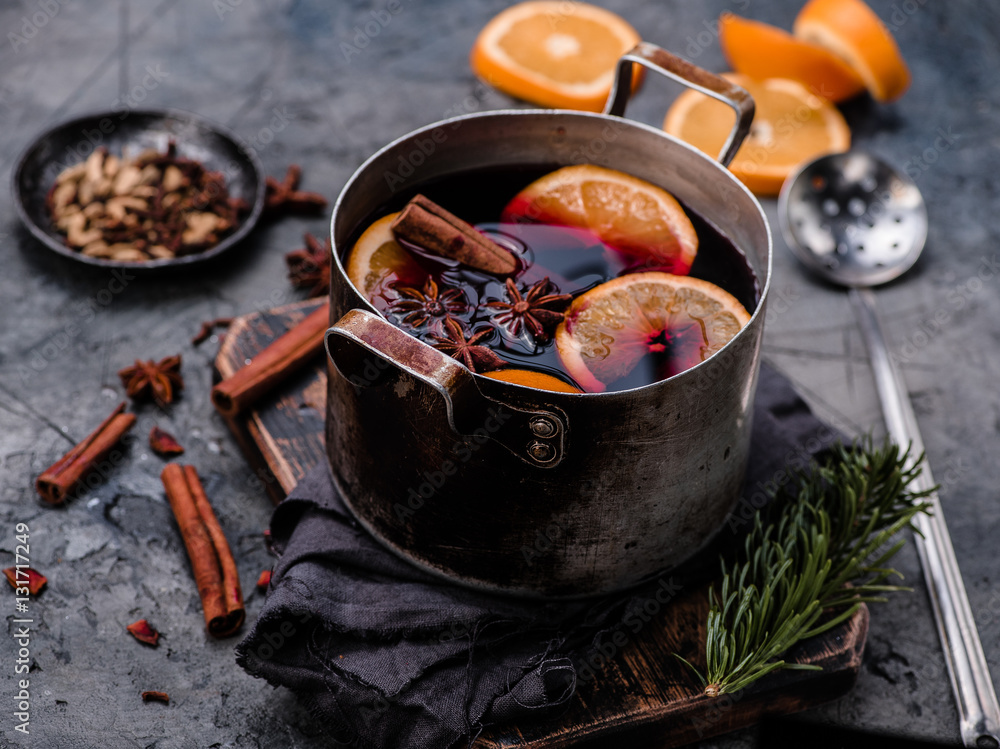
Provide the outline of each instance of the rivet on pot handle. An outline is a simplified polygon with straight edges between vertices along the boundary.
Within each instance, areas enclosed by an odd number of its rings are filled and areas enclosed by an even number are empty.
[[[614,82],[603,113],[615,116],[623,116],[631,93],[632,63],[640,65],[721,101],[733,108],[736,113],[736,122],[717,159],[724,166],[728,166],[746,137],[749,133],[755,110],[754,100],[746,90],[722,77],[707,71],[651,43],[642,42],[619,59]]]
[[[386,370],[393,367],[431,386],[444,398],[450,427],[459,435],[474,436],[484,433],[530,464],[539,467],[554,467],[562,460],[567,429],[565,416],[561,413],[520,409],[485,397],[480,391],[471,372],[450,356],[416,339],[373,312],[353,308],[327,331],[324,341],[328,356],[343,376],[359,388],[375,385]]]

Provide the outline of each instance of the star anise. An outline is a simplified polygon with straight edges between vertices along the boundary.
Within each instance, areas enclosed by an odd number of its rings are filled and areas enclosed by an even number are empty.
[[[452,288],[440,293],[438,284],[429,276],[422,290],[398,285],[393,288],[402,296],[390,304],[390,311],[402,317],[402,322],[413,327],[418,327],[433,319],[446,319],[467,309],[467,305],[464,293],[460,288]]]
[[[306,233],[303,238],[307,247],[287,253],[285,258],[288,269],[288,278],[294,287],[307,289],[309,297],[325,296],[329,293],[331,254],[330,241],[322,242],[312,234]]]
[[[162,358],[159,362],[135,360],[134,365],[120,370],[118,374],[128,396],[134,400],[138,400],[151,397],[162,407],[172,402],[176,392],[184,388],[184,382],[180,373],[181,355]]]
[[[482,328],[467,338],[462,326],[458,321],[448,316],[444,321],[445,330],[447,337],[435,335],[430,336],[435,340],[434,347],[448,354],[462,362],[473,372],[490,371],[502,368],[507,363],[485,345],[478,345],[480,341],[492,336],[493,328]]]
[[[564,306],[572,297],[568,294],[546,294],[551,285],[547,276],[527,289],[523,295],[511,278],[507,278],[506,285],[508,302],[496,301],[487,303],[486,307],[503,311],[495,317],[496,321],[506,326],[510,333],[515,336],[520,334],[522,327],[526,328],[536,340],[549,340],[551,328],[563,320],[564,312],[545,308],[551,305]]]

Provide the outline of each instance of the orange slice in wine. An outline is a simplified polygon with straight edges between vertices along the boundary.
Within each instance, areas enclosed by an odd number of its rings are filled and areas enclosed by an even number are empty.
[[[503,221],[512,222],[528,221],[589,229],[600,239],[640,265],[686,275],[697,253],[698,238],[692,223],[677,200],[667,191],[648,182],[618,171],[593,165],[578,165],[561,168],[531,183],[513,198],[503,211]]]
[[[357,290],[382,312],[398,295],[391,286],[396,283],[409,287],[421,288],[429,275],[405,248],[397,242],[390,228],[392,221],[398,214],[392,213],[376,221],[365,230],[353,247],[347,259],[347,275]]]
[[[573,379],[588,392],[601,392],[628,375],[649,355],[654,360],[655,380],[672,376],[705,360],[731,340],[751,318],[744,307],[728,292],[704,280],[658,272],[650,272],[623,276],[600,285],[576,298],[567,311],[565,320],[557,329],[555,340],[560,360]]]
[[[578,393],[583,392],[575,387],[552,375],[531,370],[521,369],[504,369],[495,371],[483,373],[483,376],[493,379],[539,389],[559,392]]]

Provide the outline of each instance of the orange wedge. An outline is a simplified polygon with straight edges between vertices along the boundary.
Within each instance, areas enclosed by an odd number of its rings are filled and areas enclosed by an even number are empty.
[[[658,272],[650,272],[623,276],[595,287],[574,300],[557,330],[555,340],[560,359],[567,371],[587,392],[600,392],[631,374],[641,365],[646,367],[645,376],[631,386],[672,376],[703,361],[730,341],[749,320],[750,316],[740,303],[726,291],[704,280]]]
[[[589,229],[600,239],[638,264],[682,274],[688,273],[697,252],[698,238],[693,225],[682,207],[670,193],[653,184],[615,170],[587,164],[561,168],[544,176],[527,186],[510,201],[503,211],[502,220],[506,222],[530,221]]]
[[[734,70],[756,80],[778,77],[796,80],[813,93],[835,102],[846,100],[865,90],[865,83],[855,70],[842,59],[822,46],[798,39],[781,29],[767,24],[742,18],[732,13],[723,13],[719,21],[719,40],[724,55]]]
[[[417,262],[410,253],[397,243],[389,226],[398,213],[392,213],[376,221],[365,230],[352,249],[347,259],[347,274],[354,287],[380,311],[384,311],[398,295],[391,286],[397,283],[410,287],[421,288],[429,275]]]
[[[479,34],[470,54],[471,69],[484,81],[511,95],[546,107],[565,108],[597,112],[602,110],[612,85],[617,60],[640,41],[638,33],[625,21],[614,13],[585,3],[565,0],[532,0],[507,8],[491,20]],[[633,89],[638,85],[639,76],[635,76]]]
[[[725,77],[746,89],[756,101],[756,112],[751,131],[730,165],[731,171],[755,194],[765,196],[777,195],[785,178],[800,164],[821,154],[846,151],[850,146],[850,131],[842,115],[831,103],[808,92],[799,82],[777,78],[756,81],[743,75],[727,73]],[[663,129],[715,158],[730,132],[735,115],[727,105],[695,91],[687,91],[677,98],[666,115]]]
[[[875,99],[883,102],[898,99],[907,89],[910,82],[910,73],[895,41],[889,31],[870,7],[861,0],[809,0],[796,18],[793,28],[795,36],[804,41],[821,45],[842,58],[856,70]]]
[[[539,389],[559,392],[578,393],[583,392],[575,387],[554,376],[540,372],[522,369],[505,369],[501,370],[483,373],[485,377],[511,383]]]

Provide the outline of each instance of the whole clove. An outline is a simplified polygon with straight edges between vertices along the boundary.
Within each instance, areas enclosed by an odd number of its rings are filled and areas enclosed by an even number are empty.
[[[196,346],[202,343],[212,335],[216,327],[228,327],[233,321],[234,317],[223,317],[203,322],[199,331],[191,340],[191,343]]]
[[[298,189],[302,171],[300,165],[292,164],[288,169],[284,178],[280,182],[271,176],[266,178],[265,212],[271,215],[304,214],[313,214],[322,213],[328,204],[326,198],[319,193],[303,191]]]

